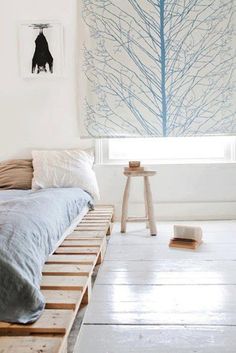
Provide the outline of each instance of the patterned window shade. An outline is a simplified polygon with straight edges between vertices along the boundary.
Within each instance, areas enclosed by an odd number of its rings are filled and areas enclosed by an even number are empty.
[[[234,0],[96,0],[80,0],[79,18],[79,106],[82,137],[112,137],[167,136],[223,135],[236,133],[235,96],[235,35],[233,23]]]

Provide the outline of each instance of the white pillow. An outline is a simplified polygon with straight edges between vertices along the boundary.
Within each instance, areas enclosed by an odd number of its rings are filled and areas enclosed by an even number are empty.
[[[66,187],[79,187],[91,194],[94,199],[99,199],[99,190],[95,173],[92,168],[93,166],[94,159],[93,155],[81,150],[78,149],[74,150],[58,150],[54,151],[48,150],[47,151],[39,150],[32,151],[34,173],[33,174],[32,189]]]

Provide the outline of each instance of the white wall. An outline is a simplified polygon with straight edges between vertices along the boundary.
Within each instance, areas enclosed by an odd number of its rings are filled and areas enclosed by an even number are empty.
[[[15,156],[29,156],[31,148],[47,148],[76,146],[80,144],[77,114],[76,85],[76,30],[77,0],[1,0],[0,23],[0,117],[0,160]],[[64,27],[65,61],[65,78],[52,78],[48,80],[24,79],[20,77],[18,50],[18,25],[21,21],[38,20],[56,20],[61,22]]]
[[[150,178],[152,189],[156,216],[158,220],[210,219],[236,219],[236,164],[175,164],[177,165],[166,164],[157,166],[152,166],[157,172],[156,176]],[[103,202],[116,204],[117,216],[120,217],[122,199],[126,178],[123,174],[123,166],[108,166],[96,166],[96,170],[101,190],[101,198]],[[141,178],[133,178],[130,199],[130,214],[143,215],[143,187]]]
[[[76,86],[76,39],[76,0],[1,0],[0,25],[0,143],[0,160],[15,157],[28,157],[32,148],[63,148],[90,145],[91,141],[80,141],[77,111]],[[161,165],[157,167],[157,176],[152,178],[152,185],[156,207],[156,212],[158,219],[167,219],[236,218],[236,164],[211,165]],[[21,78],[19,72],[18,44],[17,39],[17,24],[21,21],[38,19],[57,20],[64,24],[65,60],[66,73],[65,78],[56,78],[45,81]],[[115,204],[119,216],[125,179],[122,174],[122,166],[95,166],[101,190],[102,202]],[[131,209],[135,212],[141,213],[142,205],[142,186],[138,181],[131,198]]]

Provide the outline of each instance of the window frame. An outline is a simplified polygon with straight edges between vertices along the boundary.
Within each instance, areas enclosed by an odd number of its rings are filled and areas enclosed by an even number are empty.
[[[154,165],[163,164],[213,164],[236,163],[236,136],[228,136],[232,138],[229,142],[225,144],[224,149],[224,158],[187,158],[189,159],[184,158],[164,159],[141,159],[142,163]],[[95,163],[101,165],[122,165],[127,164],[130,158],[124,159],[111,159],[109,156],[109,142],[113,138],[105,138],[101,139],[97,139],[95,145],[96,154]],[[122,140],[122,138],[119,139]]]

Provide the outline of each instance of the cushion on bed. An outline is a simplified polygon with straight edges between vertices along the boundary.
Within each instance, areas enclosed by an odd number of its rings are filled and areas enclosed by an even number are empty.
[[[33,167],[34,171],[32,185],[32,189],[49,188],[79,187],[90,194],[95,199],[99,199],[99,191],[96,176],[93,170],[94,157],[92,153],[77,149],[72,150],[58,150],[54,151],[50,150],[38,150],[32,151],[33,161]]]
[[[15,159],[11,160],[8,160],[0,163],[0,188],[3,189],[31,189],[32,178],[33,176],[32,160],[30,159]]]

